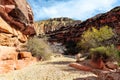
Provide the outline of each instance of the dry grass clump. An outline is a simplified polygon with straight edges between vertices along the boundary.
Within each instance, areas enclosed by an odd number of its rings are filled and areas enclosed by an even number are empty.
[[[51,58],[52,54],[53,54],[51,49],[49,45],[46,43],[48,42],[43,39],[37,38],[38,37],[34,37],[30,39],[29,38],[27,45],[28,51],[30,51],[31,52],[33,56],[40,58],[44,59],[42,60],[47,60]]]

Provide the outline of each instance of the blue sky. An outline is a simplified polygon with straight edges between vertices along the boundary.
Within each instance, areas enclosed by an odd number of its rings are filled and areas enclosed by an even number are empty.
[[[49,18],[62,17],[67,17],[79,20],[86,20],[86,19],[96,15],[97,14],[106,12],[113,8],[117,6],[120,6],[120,0],[27,0],[30,5],[32,8],[34,15],[34,19],[35,21],[40,20],[44,20]]]

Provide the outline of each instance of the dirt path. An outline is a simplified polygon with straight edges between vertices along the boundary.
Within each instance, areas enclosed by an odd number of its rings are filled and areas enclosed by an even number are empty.
[[[64,57],[58,57],[60,58],[55,58],[49,61],[45,61],[36,63],[21,70],[17,70],[9,73],[8,74],[4,74],[0,75],[0,80],[81,80],[80,78],[95,76],[94,74],[90,72],[80,71],[75,69],[68,66],[69,63],[74,62],[75,62],[75,59],[74,58]]]

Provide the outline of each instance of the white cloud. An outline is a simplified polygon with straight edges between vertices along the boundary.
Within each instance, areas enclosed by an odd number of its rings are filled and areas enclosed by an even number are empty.
[[[44,7],[44,5],[42,6],[37,5],[33,4],[30,2],[28,2],[32,5],[35,18],[35,20],[47,18],[62,17],[68,17],[77,19],[84,20],[95,15],[95,14],[99,14],[98,13],[107,11],[113,8],[113,5],[118,1],[116,0],[68,0],[70,1],[65,0],[61,2],[56,3],[57,0],[52,0],[51,3],[49,1],[49,5],[50,4],[52,4],[48,7],[46,3]],[[38,0],[39,4],[41,4],[41,1],[46,1],[44,0]],[[34,2],[33,0],[31,1]]]

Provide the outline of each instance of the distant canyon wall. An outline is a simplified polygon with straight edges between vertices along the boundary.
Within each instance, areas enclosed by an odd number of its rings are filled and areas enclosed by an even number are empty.
[[[54,31],[58,31],[56,30],[60,31],[58,30],[64,27],[66,27],[80,23],[81,23],[80,19],[79,21],[74,20],[70,18],[65,17],[61,17],[59,18],[52,18],[47,20],[39,21],[35,22],[36,27],[35,25],[35,28],[38,36],[39,35],[44,34],[42,35],[48,34]]]
[[[92,27],[95,27],[99,29],[100,27],[104,26],[108,25],[107,26],[111,27],[118,36],[119,40],[118,38],[118,43],[116,44],[120,45],[120,6],[116,7],[109,11],[108,12],[99,14],[82,22],[80,21],[76,21],[74,20],[70,22],[66,25],[64,25],[61,23],[61,20],[59,22],[58,20],[59,24],[63,25],[60,27],[58,24],[56,26],[52,23],[55,22],[53,18],[53,20],[49,19],[51,20],[41,21],[40,24],[39,22],[40,26],[38,24],[38,28],[37,28],[39,35],[42,32],[43,33],[49,37],[49,41],[54,44],[54,43],[58,42],[56,43],[63,43],[60,45],[64,45],[67,49],[67,50],[71,50],[67,53],[69,54],[73,54],[78,52],[76,46],[78,42],[79,40],[80,42],[81,36],[83,33],[85,31]],[[49,21],[50,25],[48,26],[47,24],[45,27],[45,23],[46,25]],[[64,22],[64,19],[62,19],[63,20],[62,22]],[[39,31],[42,30],[41,32]],[[43,23],[44,21],[44,25]]]
[[[79,41],[81,36],[83,32],[87,30],[89,28],[94,27],[99,28],[103,26],[107,26],[106,25],[112,28],[116,34],[120,36],[120,6],[114,8],[108,12],[100,14],[97,15],[82,22],[78,24],[71,26],[60,28],[59,30],[51,32],[50,34],[49,32],[50,40],[50,41],[61,42],[61,43],[72,42],[77,42]],[[119,45],[120,43],[120,42],[118,43]]]

